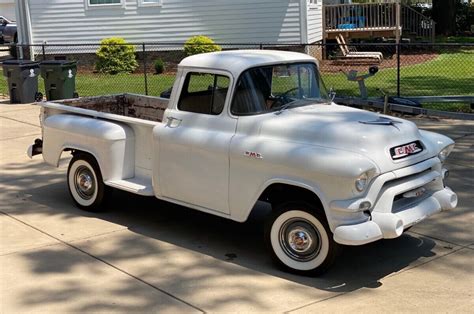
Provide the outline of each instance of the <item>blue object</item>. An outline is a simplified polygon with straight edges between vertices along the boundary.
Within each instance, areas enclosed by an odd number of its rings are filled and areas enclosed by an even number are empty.
[[[357,25],[356,24],[348,23],[346,24],[338,24],[338,29],[352,29],[357,28]]]

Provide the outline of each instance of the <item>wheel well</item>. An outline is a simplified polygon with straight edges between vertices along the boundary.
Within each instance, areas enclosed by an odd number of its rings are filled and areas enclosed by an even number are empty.
[[[88,155],[95,159],[97,163],[98,162],[96,157],[91,153],[87,151],[80,150],[78,149],[65,147],[61,152],[61,156],[64,152],[69,152],[73,157],[80,154]]]
[[[264,192],[260,196],[258,200],[268,202],[274,206],[285,201],[296,200],[305,201],[311,204],[320,209],[324,212],[324,208],[321,201],[317,195],[313,192],[307,189],[300,187],[287,184],[276,183],[267,187]]]

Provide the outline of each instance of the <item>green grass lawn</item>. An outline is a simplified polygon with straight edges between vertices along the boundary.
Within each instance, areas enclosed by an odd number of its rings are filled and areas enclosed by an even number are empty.
[[[474,95],[474,50],[463,50],[451,53],[445,53],[433,60],[420,64],[401,68],[401,96],[432,96],[455,95]],[[80,96],[89,96],[127,92],[141,94],[145,93],[143,74],[125,74],[111,75],[91,73],[79,73],[76,78],[76,89]],[[369,96],[380,96],[379,87],[391,95],[396,95],[397,87],[396,69],[383,69],[373,77],[366,80]],[[327,87],[333,87],[338,95],[358,96],[359,94],[357,82],[349,82],[342,73],[323,73],[323,78]],[[156,96],[173,85],[175,74],[150,75],[148,77],[148,94]],[[442,104],[438,105],[434,104],[431,108],[465,111],[470,109],[468,104]],[[0,82],[0,93],[8,94],[6,80],[2,78]],[[39,90],[44,93],[43,79],[39,79]],[[0,76],[4,76],[0,69]]]

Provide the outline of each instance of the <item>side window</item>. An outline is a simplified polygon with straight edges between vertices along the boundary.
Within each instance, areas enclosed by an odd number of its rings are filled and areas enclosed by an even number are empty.
[[[226,76],[207,73],[202,73],[192,72],[187,74],[181,93],[178,104],[178,109],[184,111],[206,114],[219,115],[223,110],[226,97],[229,89],[230,79]]]

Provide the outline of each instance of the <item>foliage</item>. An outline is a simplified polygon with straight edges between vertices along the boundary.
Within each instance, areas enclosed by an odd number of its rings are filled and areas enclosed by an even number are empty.
[[[164,72],[164,63],[162,59],[156,59],[154,63],[154,67],[155,71],[156,74],[160,74]]]
[[[456,29],[458,33],[466,32],[470,32],[471,25],[474,25],[474,4],[465,3],[461,2],[458,2],[456,6]]]
[[[215,44],[213,40],[205,36],[199,35],[201,36],[194,36],[187,40],[184,46],[184,51],[187,56],[189,56],[197,54],[209,52],[220,51],[222,50],[220,46],[216,44]]]
[[[123,38],[113,37],[111,38],[103,39],[99,48],[96,53],[98,60],[96,63],[96,70],[102,73],[114,74],[121,73],[129,73],[134,71],[138,66],[138,64],[135,55],[135,47],[132,45],[127,45],[125,40]]]
[[[423,6],[418,3],[412,5],[411,7],[426,16],[435,20],[435,21],[441,19],[443,26],[445,21],[442,19],[447,19],[450,15],[452,9],[453,11],[452,13],[455,17],[453,21],[453,25],[457,34],[461,34],[465,32],[469,32],[472,24],[474,24],[474,4],[461,1],[455,1],[455,5],[451,6],[446,5],[448,2],[444,0],[436,0],[433,7],[428,5]],[[444,29],[437,27],[437,33],[444,33]]]

